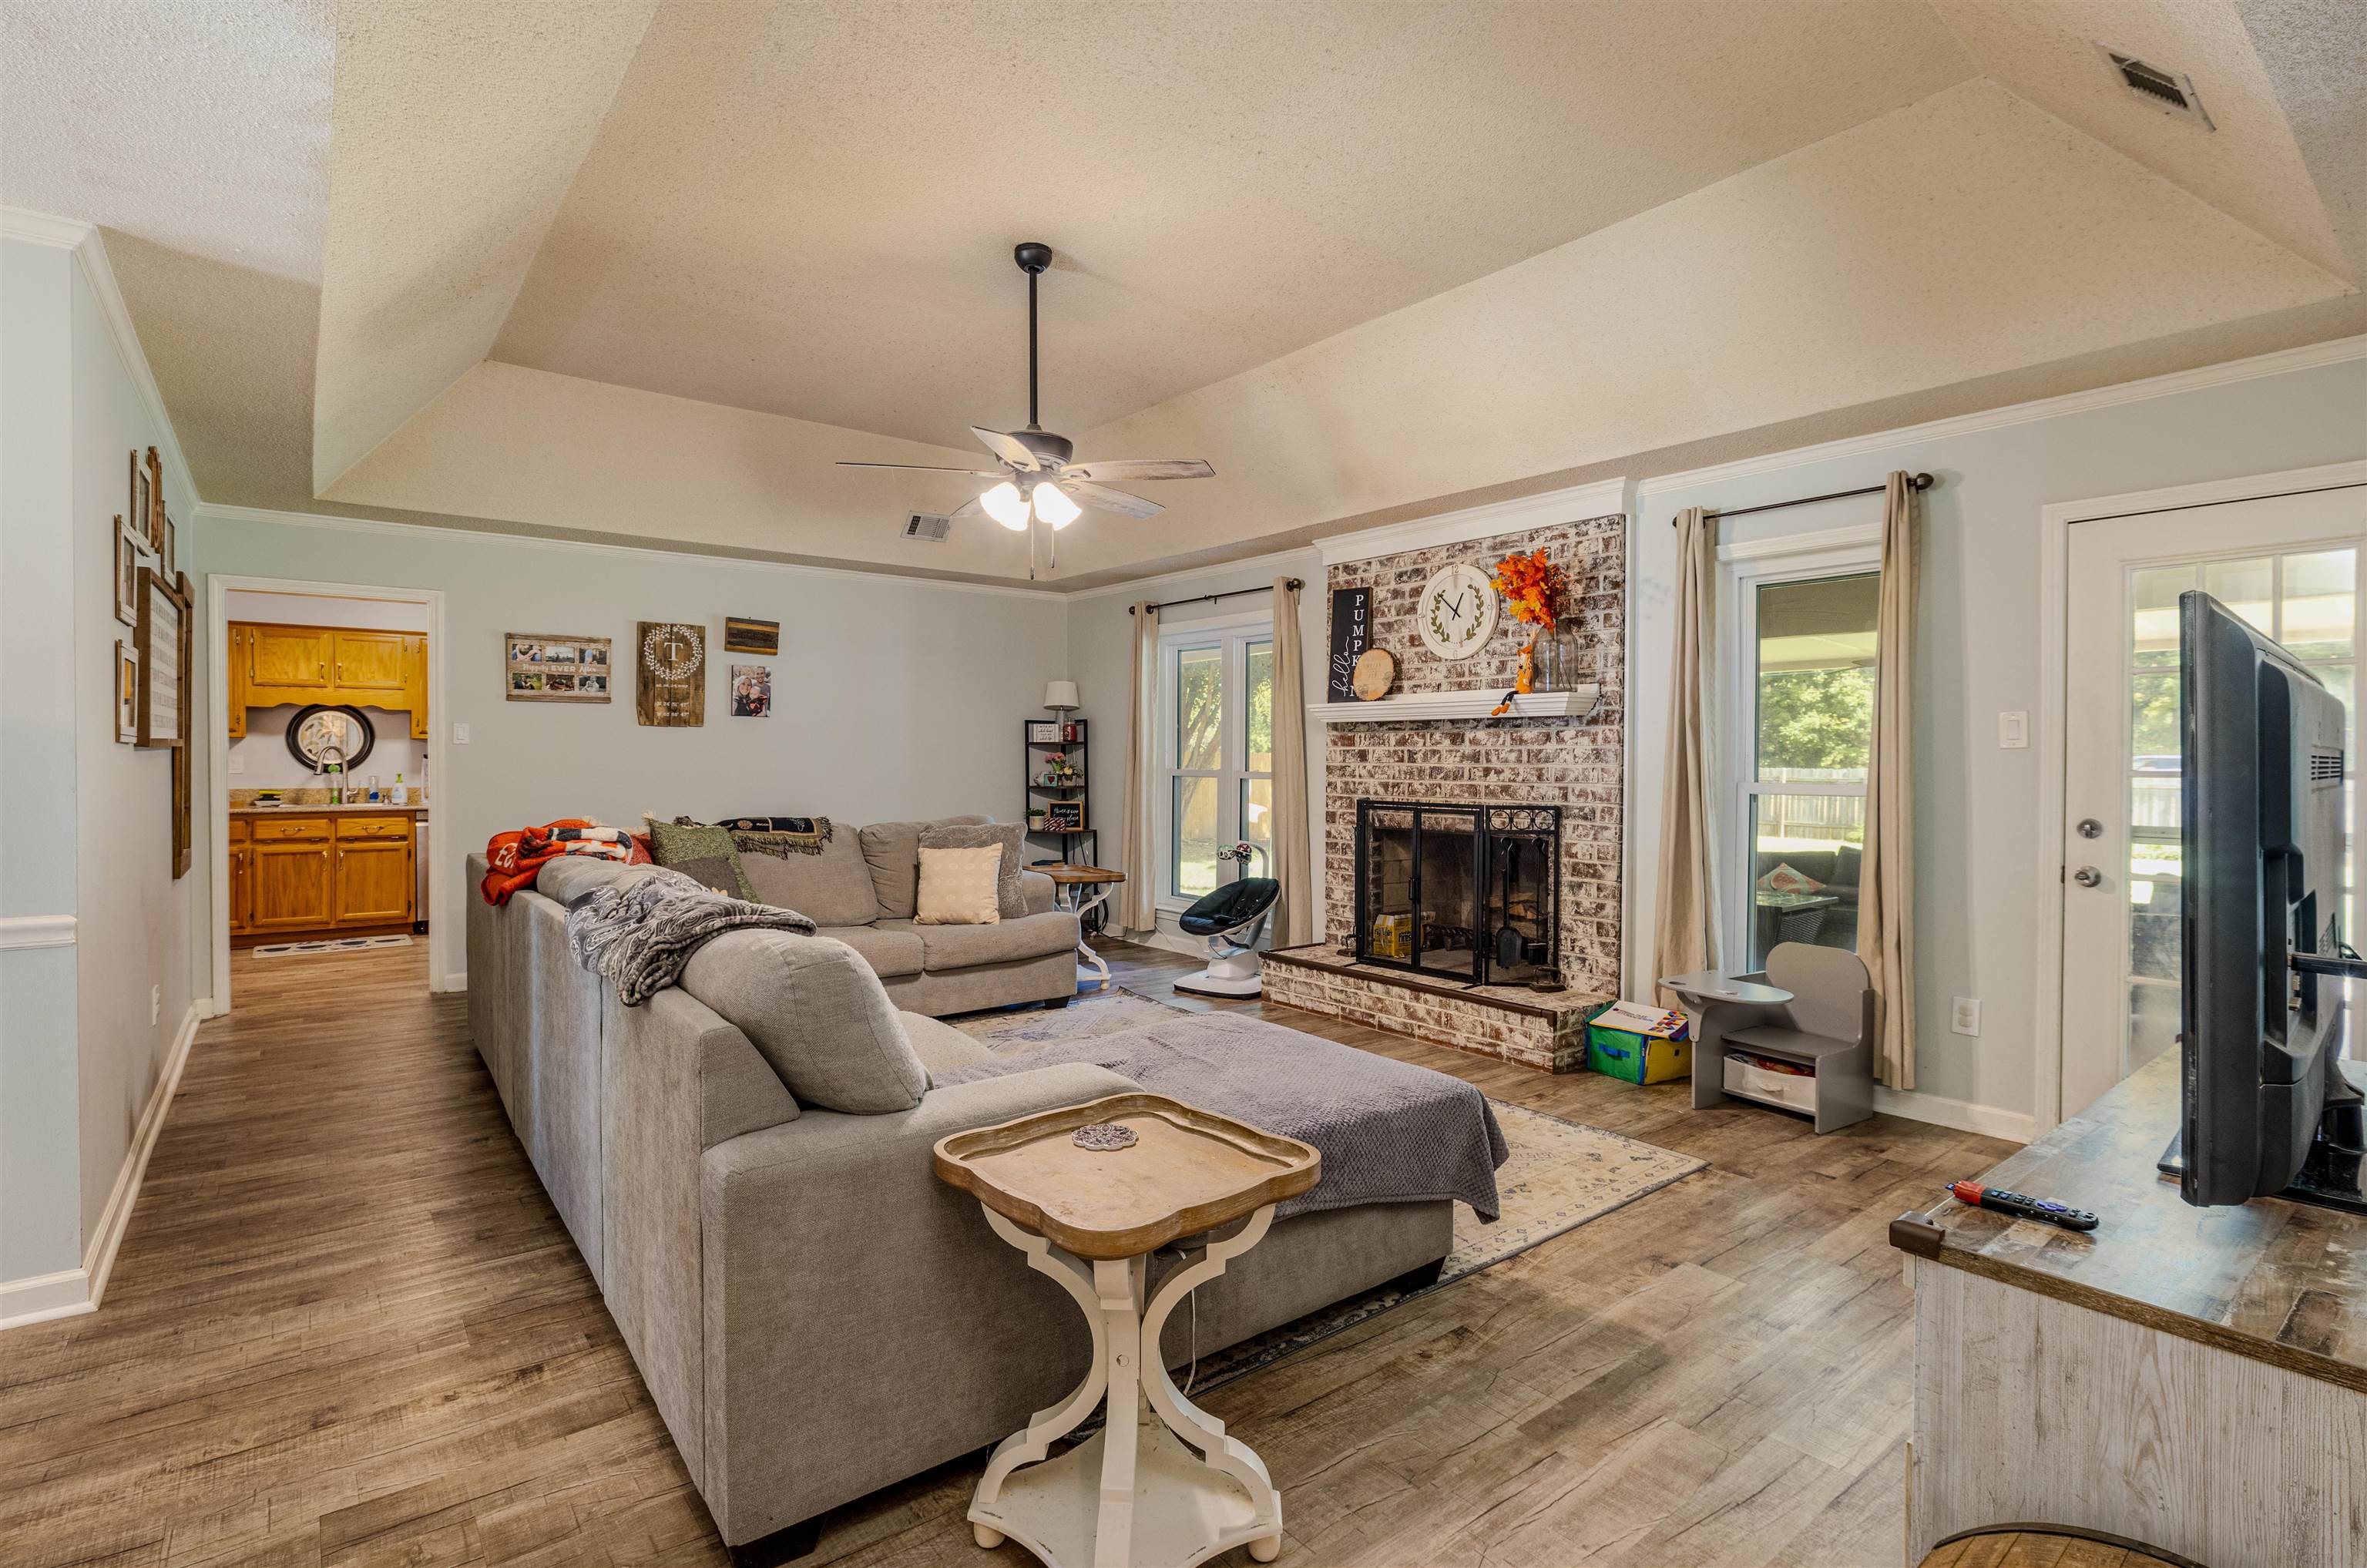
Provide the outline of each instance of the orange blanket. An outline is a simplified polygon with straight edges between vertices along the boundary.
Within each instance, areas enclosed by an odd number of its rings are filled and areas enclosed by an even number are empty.
[[[543,866],[562,855],[591,855],[629,864],[647,864],[651,860],[645,845],[634,835],[585,819],[562,819],[539,826],[496,834],[487,844],[488,870],[480,887],[488,904],[502,905],[518,890],[534,884]]]

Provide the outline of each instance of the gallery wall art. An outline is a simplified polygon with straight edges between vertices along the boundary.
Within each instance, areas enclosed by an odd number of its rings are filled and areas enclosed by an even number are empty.
[[[731,713],[733,717],[769,717],[771,707],[770,667],[759,665],[731,665],[730,668]]]
[[[571,634],[506,633],[504,637],[504,693],[505,700],[606,703],[611,699],[611,639]]]
[[[639,622],[636,640],[636,706],[639,723],[652,727],[697,727],[704,724],[706,680],[704,625],[674,622]]]
[[[779,646],[779,622],[737,617],[727,617],[725,624],[725,651],[730,653],[772,655],[777,654]]]

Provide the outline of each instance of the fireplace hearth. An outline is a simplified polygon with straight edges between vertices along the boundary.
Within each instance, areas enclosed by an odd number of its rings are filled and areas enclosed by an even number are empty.
[[[1356,803],[1354,951],[1359,961],[1480,984],[1527,983],[1558,963],[1561,812],[1557,807],[1410,802],[1364,799]]]

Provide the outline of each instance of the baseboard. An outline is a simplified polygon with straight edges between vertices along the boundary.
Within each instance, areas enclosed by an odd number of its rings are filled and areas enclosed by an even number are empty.
[[[468,988],[468,979],[466,971],[453,971],[443,976],[440,984],[433,988],[439,993],[464,993]]]
[[[1874,1092],[1874,1111],[2026,1144],[2037,1135],[2034,1116],[1918,1091],[1902,1091],[1877,1085]]]
[[[101,1304],[114,1261],[136,1203],[149,1160],[160,1134],[188,1056],[200,1018],[198,1003],[188,1007],[142,1116],[113,1188],[86,1249],[82,1272],[88,1278],[90,1304],[94,1309]]]
[[[0,1283],[0,1331],[95,1311],[96,1304],[88,1289],[88,1278],[84,1268],[78,1268]]]

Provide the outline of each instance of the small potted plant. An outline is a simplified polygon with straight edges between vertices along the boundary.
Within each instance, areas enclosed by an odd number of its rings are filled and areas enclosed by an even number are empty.
[[[1032,831],[1043,831],[1046,814],[1043,807],[1031,805],[1026,812],[1027,827]]]

